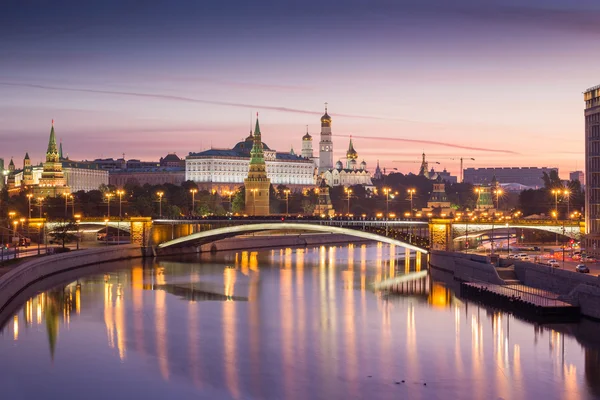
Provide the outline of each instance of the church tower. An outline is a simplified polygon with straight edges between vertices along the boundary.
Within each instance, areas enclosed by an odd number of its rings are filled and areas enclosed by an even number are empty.
[[[321,136],[319,146],[320,146],[319,153],[319,173],[323,172],[327,170],[333,169],[333,148],[331,126],[332,118],[328,115],[327,108],[327,103],[325,103],[325,114],[321,118]]]
[[[27,151],[23,163],[23,176],[22,185],[25,186],[30,186],[34,184],[33,177],[33,172],[30,158]]]
[[[309,159],[313,159],[314,155],[313,156],[312,137],[308,132],[308,125],[306,134],[302,137],[302,150],[301,154],[303,158]]]
[[[349,147],[346,154],[347,162],[347,169],[351,170],[355,170],[357,162],[358,154],[354,148],[353,145],[352,138],[350,137]]]
[[[260,129],[257,114],[257,118],[253,138],[253,146],[250,153],[251,156],[248,177],[244,180],[245,194],[245,206],[246,214],[255,216],[256,215],[264,216],[270,214],[269,192],[270,190],[270,180],[267,175]]]
[[[39,185],[36,189],[35,196],[45,196],[56,197],[60,196],[64,193],[69,193],[69,189],[66,182],[62,169],[59,152],[56,141],[54,126],[54,120],[52,120],[52,125],[46,155],[46,160],[43,165],[43,169],[42,176],[39,181]]]
[[[14,190],[15,186],[16,186],[15,177],[15,170],[16,170],[14,162],[12,158],[12,156],[9,164],[8,167],[7,186],[9,190]]]

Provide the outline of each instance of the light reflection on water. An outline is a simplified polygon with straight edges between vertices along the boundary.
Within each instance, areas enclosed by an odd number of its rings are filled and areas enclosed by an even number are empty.
[[[171,259],[154,262],[131,261],[115,263],[113,269],[104,275],[84,277],[32,297],[4,326],[0,338],[0,383],[7,398],[36,398],[49,395],[71,398],[74,392],[85,393],[85,398],[187,398],[278,399],[395,398],[528,399],[535,397],[565,399],[595,398],[600,395],[600,325],[589,321],[567,325],[539,326],[457,298],[446,285],[429,277],[403,283],[397,296],[371,292],[369,284],[421,270],[427,259],[407,257],[404,249],[380,244],[239,252],[202,258]],[[16,384],[28,377],[35,377],[36,385]]]

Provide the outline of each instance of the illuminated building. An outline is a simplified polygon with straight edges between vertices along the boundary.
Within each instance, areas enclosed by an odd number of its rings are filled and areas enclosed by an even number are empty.
[[[253,146],[250,153],[251,154],[248,176],[244,181],[245,191],[245,209],[247,214],[252,215],[269,215],[270,211],[269,207],[270,203],[269,201],[270,181],[267,176],[266,165],[264,155],[258,118],[257,117],[253,139]]]
[[[584,95],[585,105],[584,115],[585,117],[585,183],[586,187],[585,194],[586,198],[585,205],[585,230],[586,228],[585,245],[586,251],[590,254],[597,257],[600,253],[600,86],[596,86],[585,91]]]
[[[54,126],[54,122],[53,120],[46,155],[46,160],[43,166],[42,176],[39,181],[38,185],[34,187],[34,194],[37,198],[39,196],[46,197],[44,196],[56,197],[60,196],[64,193],[69,193],[70,191],[63,173],[59,152],[56,141]]]
[[[320,176],[326,183],[329,187],[342,186],[346,187],[354,185],[373,186],[370,175],[366,168],[366,162],[363,160],[358,168],[357,165],[358,154],[353,145],[352,138],[350,138],[349,146],[346,155],[346,168],[343,168],[343,165],[341,161],[337,161],[335,168],[326,170],[321,172]]]
[[[212,149],[196,153],[190,153],[185,160],[185,180],[195,181],[200,189],[209,190],[216,190],[220,192],[227,190],[233,191],[243,184],[248,175],[252,148],[254,144],[254,139],[252,133],[244,141],[237,143],[232,149]],[[294,190],[300,190],[314,187],[315,183],[314,170],[315,170],[314,161],[288,152],[277,152],[263,142],[262,146],[267,175],[273,185],[284,185]],[[303,140],[303,152],[308,152],[308,148],[304,143],[309,141]]]
[[[431,212],[440,217],[442,213],[448,215],[454,211],[451,207],[451,203],[448,199],[445,188],[445,184],[441,177],[438,177],[433,185],[433,189],[429,199],[427,203],[427,207],[421,210],[425,213]]]

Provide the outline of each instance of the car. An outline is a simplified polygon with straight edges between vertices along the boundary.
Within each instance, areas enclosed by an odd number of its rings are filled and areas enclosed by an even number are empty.
[[[575,267],[575,271],[581,273],[588,273],[590,272],[588,267],[587,266],[583,264],[580,264]]]
[[[556,267],[560,264],[559,263],[556,259],[552,259],[548,260],[548,265],[555,267]]]

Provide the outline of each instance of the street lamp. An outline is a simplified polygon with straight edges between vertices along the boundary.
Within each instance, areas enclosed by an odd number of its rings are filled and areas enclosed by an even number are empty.
[[[65,220],[67,219],[68,213],[68,200],[70,195],[70,193],[66,193],[66,192],[62,194],[65,198]]]
[[[292,192],[288,189],[283,190],[284,194],[285,192],[286,198],[286,216],[289,215],[289,193]]]
[[[413,197],[416,192],[416,189],[412,188],[411,188],[407,190],[407,191],[410,197],[411,208],[410,212],[412,218],[413,212]]]
[[[164,195],[164,193],[163,191],[159,191],[156,193],[159,198],[159,217],[163,218],[162,217],[162,199]]]
[[[80,244],[80,236],[79,227],[81,216],[80,214],[74,214],[74,218],[76,219],[77,229],[77,250],[79,250]]]
[[[506,223],[505,225],[507,229],[507,259],[510,254],[510,234],[509,223]]]
[[[567,215],[571,214],[570,213],[570,191],[569,189],[565,189],[563,192],[564,197],[566,197],[567,201]]]
[[[33,194],[27,194],[26,196],[28,200],[28,214],[30,220],[31,218],[31,200],[33,196]]]
[[[40,249],[42,238],[42,223],[37,223],[38,231],[38,255],[42,254],[41,253],[41,247]]]
[[[555,209],[557,213],[558,211],[558,195],[562,193],[562,190],[558,189],[552,189],[551,192],[555,197]]]
[[[499,196],[503,194],[503,190],[499,188],[494,190],[494,194],[496,195],[496,206],[498,210],[500,209],[499,204]]]
[[[557,211],[552,211],[552,215],[555,219],[557,222],[558,215]],[[557,247],[558,243],[558,234],[556,231],[555,236],[555,244]]]
[[[110,193],[106,193],[105,196],[107,199],[107,216],[110,220],[110,201],[114,194]]]
[[[344,189],[347,194],[347,201],[348,213],[348,217],[350,214],[350,198],[353,191],[353,190],[349,188],[346,188]]]
[[[190,189],[190,191],[192,195],[192,215],[194,215],[195,211],[195,194],[199,191],[195,188]]]
[[[42,197],[38,197],[39,207],[39,217],[42,218],[43,204],[44,198]]]
[[[123,218],[122,217],[122,197],[125,193],[125,191],[123,190],[117,190],[116,192],[119,197],[119,219]]]

